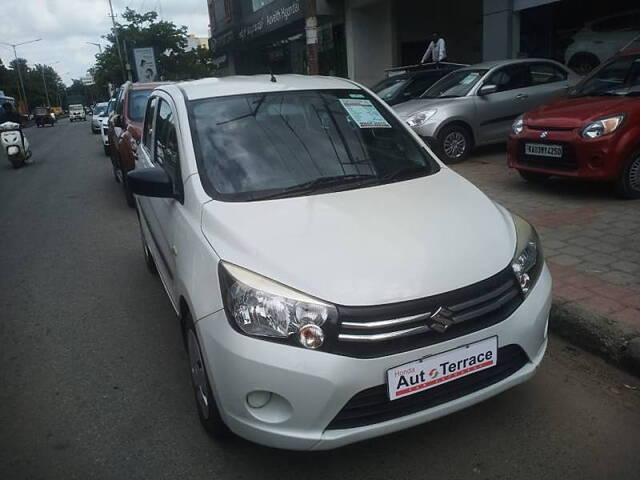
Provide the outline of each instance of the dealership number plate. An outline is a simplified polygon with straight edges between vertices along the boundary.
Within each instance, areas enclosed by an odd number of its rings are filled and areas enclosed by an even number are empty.
[[[497,337],[493,337],[458,348],[436,355],[408,363],[391,369],[387,371],[388,394],[391,401],[426,390],[434,387],[495,366],[497,362]]]
[[[525,154],[530,155],[550,157],[558,158],[562,157],[563,151],[562,146],[558,145],[541,144],[537,144],[527,143],[525,146]]]

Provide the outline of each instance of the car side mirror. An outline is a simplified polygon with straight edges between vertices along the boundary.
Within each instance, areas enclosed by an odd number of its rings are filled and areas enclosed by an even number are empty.
[[[498,89],[498,86],[494,84],[487,84],[485,85],[484,85],[479,89],[478,94],[480,96],[488,95],[489,94],[496,93]]]
[[[147,197],[166,198],[176,198],[173,189],[173,183],[163,168],[159,167],[140,169],[130,171],[127,175],[128,184],[134,194]]]

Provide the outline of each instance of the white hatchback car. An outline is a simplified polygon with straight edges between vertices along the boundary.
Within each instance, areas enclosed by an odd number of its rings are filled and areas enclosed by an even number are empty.
[[[477,403],[532,377],[545,352],[552,283],[535,230],[528,223],[504,209],[443,164],[393,111],[367,89],[345,79],[284,75],[209,79],[157,87],[148,102],[137,167],[128,177],[136,197],[144,251],[150,269],[156,268],[183,326],[198,411],[204,427],[215,435],[229,430],[258,443],[288,449],[328,449],[413,426]]]

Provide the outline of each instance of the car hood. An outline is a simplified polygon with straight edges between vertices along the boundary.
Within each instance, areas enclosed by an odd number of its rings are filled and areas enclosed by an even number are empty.
[[[584,126],[588,122],[610,115],[621,113],[628,109],[629,99],[623,96],[613,97],[579,97],[575,98],[565,97],[558,99],[534,109],[525,115],[525,125],[543,128],[576,128]]]
[[[452,101],[458,101],[464,97],[459,97],[457,98],[435,99],[415,99],[393,106],[394,111],[402,118],[405,119],[418,112],[433,108],[437,108],[441,106],[450,105]]]
[[[374,187],[285,199],[249,202],[229,202],[211,201],[203,204],[202,223],[203,233],[221,259],[248,269],[315,297],[343,305],[376,305],[414,299],[458,289],[494,275],[510,264],[515,248],[515,231],[511,217],[475,187],[444,167],[439,173],[426,177]]]

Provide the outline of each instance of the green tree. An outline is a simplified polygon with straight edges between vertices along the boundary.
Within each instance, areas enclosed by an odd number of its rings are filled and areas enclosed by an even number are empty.
[[[156,53],[157,64],[160,77],[166,80],[178,80],[211,76],[214,72],[214,67],[208,50],[201,48],[187,52],[187,26],[177,27],[174,23],[158,19],[158,14],[152,11],[141,14],[127,7],[122,15],[123,22],[116,24],[117,33],[125,62],[130,63],[132,70],[132,74],[135,80],[132,49],[142,47],[153,47]],[[114,85],[119,85],[124,81],[118,53],[114,28],[104,37],[109,44],[104,48],[102,53],[96,54],[96,65],[93,71],[96,83],[100,88],[104,88],[110,83]]]

